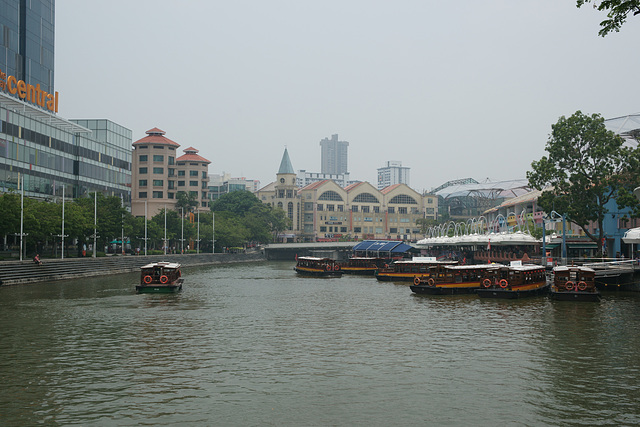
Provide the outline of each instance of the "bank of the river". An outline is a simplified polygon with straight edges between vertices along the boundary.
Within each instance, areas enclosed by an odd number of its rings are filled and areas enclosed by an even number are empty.
[[[117,256],[94,258],[45,259],[42,265],[37,265],[30,260],[0,262],[0,284],[3,286],[30,283],[45,282],[68,279],[134,272],[139,271],[140,267],[151,262],[165,261],[179,263],[185,266],[195,266],[265,261],[264,252],[251,252],[238,254],[223,253],[158,255],[146,256]]]

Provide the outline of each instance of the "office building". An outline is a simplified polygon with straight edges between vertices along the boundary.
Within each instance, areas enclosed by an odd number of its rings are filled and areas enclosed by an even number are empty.
[[[308,172],[305,170],[299,170],[297,174],[297,186],[301,188],[313,183],[326,180],[332,180],[341,187],[345,187],[351,183],[349,173],[339,174],[330,174],[324,173]]]
[[[402,167],[402,162],[398,161],[387,161],[385,167],[379,168],[377,169],[378,173],[378,181],[377,188],[380,190],[386,187],[397,184],[403,184],[410,185],[410,167]]]
[[[177,157],[177,152],[180,144],[164,136],[165,132],[157,127],[146,131],[147,135],[133,143],[132,178],[132,215],[139,216],[153,217],[163,209],[174,209],[177,199],[177,193],[184,192],[192,196],[197,203],[196,210],[207,210],[208,202],[208,166],[211,162],[198,154],[198,150],[192,147],[183,150],[184,155]]]
[[[326,138],[320,141],[321,151],[321,172],[324,174],[331,174],[336,175],[348,173],[348,149],[349,143],[346,141],[338,141],[338,134],[333,134],[330,139]]]
[[[248,191],[255,193],[259,188],[260,181],[256,180],[249,180],[244,177],[236,178],[231,177],[231,175],[227,173],[220,174],[210,174],[210,179],[208,188],[209,194],[209,199],[213,201],[217,200],[221,196],[228,193],[236,191]]]
[[[14,77],[16,82],[22,81],[49,94],[54,94],[54,55],[55,33],[55,0],[16,0],[0,2],[0,34],[2,42],[0,49],[0,71],[6,75]]]

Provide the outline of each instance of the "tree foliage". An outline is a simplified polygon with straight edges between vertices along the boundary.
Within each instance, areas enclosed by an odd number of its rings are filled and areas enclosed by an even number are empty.
[[[600,23],[601,29],[598,34],[603,37],[613,31],[619,32],[621,27],[626,21],[628,16],[631,15],[635,16],[640,14],[640,0],[603,0],[598,2],[597,0],[577,0],[577,7],[579,8],[588,3],[593,3],[593,7],[600,11],[607,11],[607,19],[606,19]]]
[[[561,214],[567,214],[569,220],[581,228],[585,234],[597,243],[600,251],[602,243],[604,215],[609,211],[605,206],[612,200],[616,200],[619,208],[627,207],[637,209],[639,201],[628,198],[617,200],[617,195],[631,192],[640,182],[638,175],[638,150],[623,146],[623,139],[605,127],[603,118],[597,114],[588,116],[579,111],[567,119],[563,115],[552,128],[552,132],[545,148],[549,154],[532,163],[532,171],[527,172],[529,185],[539,190],[547,189],[538,200],[538,204],[547,212],[554,210]],[[591,234],[588,227],[592,222],[597,223],[598,235]]]

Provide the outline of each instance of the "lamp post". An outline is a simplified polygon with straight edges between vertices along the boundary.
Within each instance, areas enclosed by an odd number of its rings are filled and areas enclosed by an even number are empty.
[[[215,214],[212,210],[212,254],[215,253]]]
[[[61,259],[64,259],[64,238],[68,236],[64,234],[65,222],[65,187],[63,183],[62,192],[62,229],[61,234],[55,236],[57,237],[61,237]]]
[[[164,206],[164,238],[163,245],[164,255],[166,255],[167,251],[167,238],[166,240],[167,226],[166,207],[166,203]]]
[[[198,209],[197,222],[197,254],[199,254],[199,248],[200,240],[199,233],[200,229],[199,218],[199,213],[200,211]]]
[[[97,191],[95,191],[94,194],[94,224],[93,243],[94,241],[93,248],[93,258],[96,258],[96,253],[97,237]]]
[[[23,232],[24,228],[24,175],[21,175],[21,206],[20,229],[20,233],[14,233],[15,235],[20,236],[20,249],[19,260],[22,261],[23,259],[23,250],[24,246],[23,241],[24,236],[29,234]]]
[[[181,244],[181,254],[184,254],[184,211],[184,207],[181,207],[181,240],[180,238]]]

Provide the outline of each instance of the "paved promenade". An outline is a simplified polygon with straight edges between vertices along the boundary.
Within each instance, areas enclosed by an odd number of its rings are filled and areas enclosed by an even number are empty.
[[[260,252],[250,252],[252,253],[234,254],[223,253],[217,254],[201,254],[134,256],[114,256],[95,258],[88,257],[82,258],[50,259],[43,259],[43,265],[34,264],[32,260],[16,261],[0,261],[0,278],[2,286],[30,283],[54,281],[58,280],[133,272],[138,271],[140,267],[151,262],[167,261],[180,263],[184,266],[192,266],[235,263],[242,262],[257,262],[265,260],[264,254]]]

